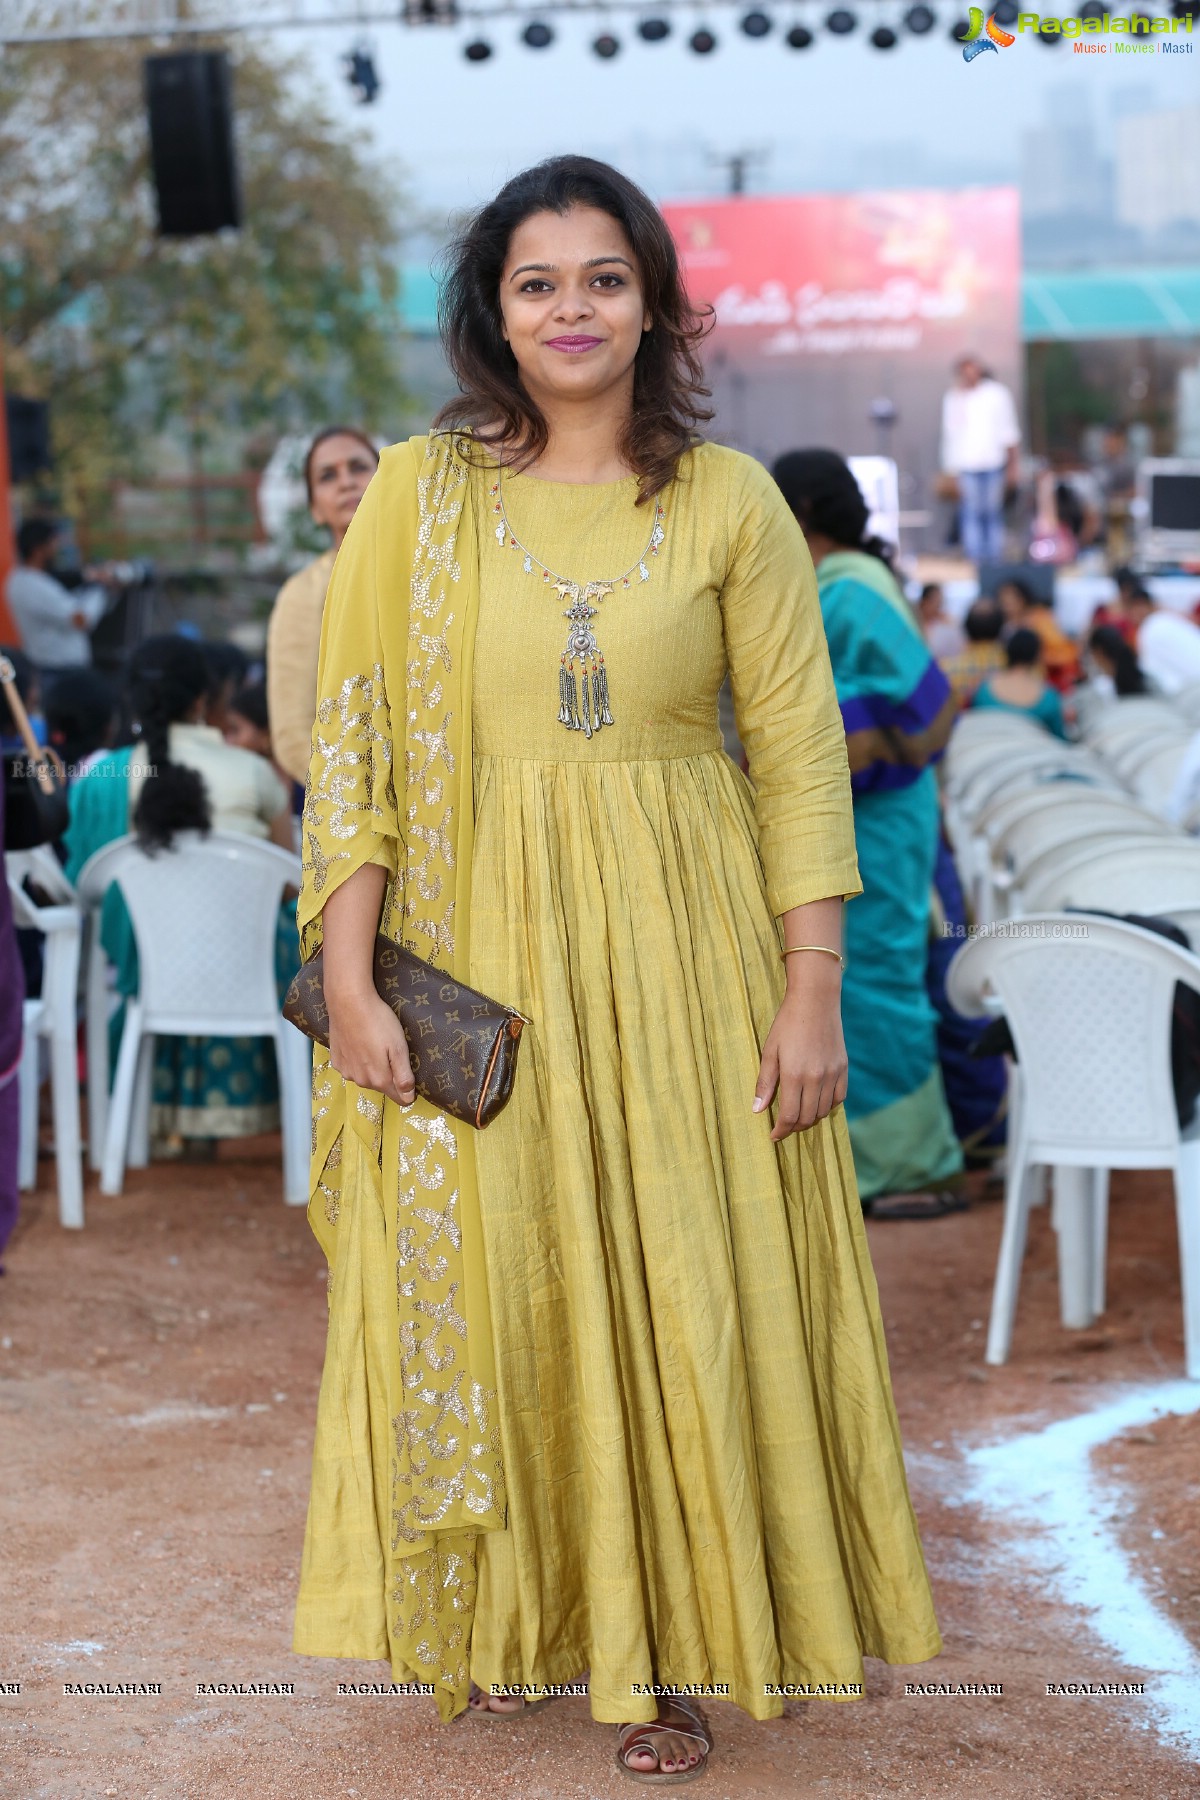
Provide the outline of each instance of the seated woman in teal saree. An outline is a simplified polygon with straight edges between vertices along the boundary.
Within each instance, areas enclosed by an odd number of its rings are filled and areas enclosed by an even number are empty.
[[[846,1115],[864,1207],[876,1217],[929,1217],[963,1207],[956,1189],[964,1164],[945,1096],[937,1051],[936,1016],[926,990],[926,968],[939,823],[939,800],[933,764],[945,746],[955,715],[955,701],[885,560],[865,543],[869,509],[846,462],[833,451],[809,450],[788,453],[775,463],[772,474],[804,531],[816,569],[821,608],[846,736],[853,792],[855,835],[863,893],[846,907],[843,1023],[850,1068]]]
[[[131,701],[142,732],[138,742],[101,756],[69,789],[70,823],[64,841],[67,877],[74,880],[93,853],[133,830],[150,846],[165,851],[175,831],[231,828],[214,805],[200,772],[168,754],[179,749],[178,726],[199,723],[210,676],[200,645],[182,637],[166,636],[147,640],[135,651],[130,670]],[[278,1085],[273,1046],[267,1038],[197,1037],[159,1038],[155,1048],[150,1131],[156,1140],[252,1136],[279,1128]],[[109,1024],[110,1078],[119,1048],[126,999],[138,991],[138,961],[132,921],[116,883],[104,897],[100,918],[101,943],[112,967],[121,1002]],[[281,996],[298,964],[294,899],[282,906],[276,936],[276,978]],[[254,760],[251,752],[230,750],[229,754]],[[141,778],[145,765],[157,769],[155,776]]]

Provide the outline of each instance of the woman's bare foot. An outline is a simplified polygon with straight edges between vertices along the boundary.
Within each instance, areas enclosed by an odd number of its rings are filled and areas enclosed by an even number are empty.
[[[468,1708],[473,1711],[490,1713],[503,1716],[519,1713],[523,1710],[526,1704],[525,1698],[518,1694],[488,1694],[472,1682],[469,1693]]]
[[[689,1773],[701,1774],[711,1748],[711,1738],[702,1710],[688,1699],[665,1697],[660,1701],[657,1720],[643,1724],[627,1724],[619,1727],[618,1764],[633,1778],[663,1775],[685,1776]]]

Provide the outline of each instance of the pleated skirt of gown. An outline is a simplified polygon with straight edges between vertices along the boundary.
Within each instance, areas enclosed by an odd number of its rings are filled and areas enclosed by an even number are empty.
[[[722,753],[640,762],[548,762],[477,755],[471,979],[531,1016],[512,1103],[477,1142],[508,1496],[507,1530],[481,1535],[471,1675],[479,1684],[564,1682],[589,1669],[592,1716],[608,1722],[654,1718],[657,1703],[634,1683],[712,1684],[756,1718],[778,1715],[783,1701],[770,1687],[791,1682],[853,1698],[866,1654],[905,1664],[932,1658],[941,1646],[905,1476],[874,1281],[842,1109],[807,1132],[772,1145],[770,1114],[751,1114],[761,1048],[784,989],[777,926],[769,911],[747,783]]]

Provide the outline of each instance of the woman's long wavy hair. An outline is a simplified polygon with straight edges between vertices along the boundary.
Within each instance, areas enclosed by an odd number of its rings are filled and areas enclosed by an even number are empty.
[[[182,636],[162,635],[144,640],[133,653],[129,667],[129,698],[146,761],[155,772],[145,777],[132,823],[139,843],[148,853],[170,848],[175,832],[190,830],[206,833],[211,829],[211,808],[205,783],[197,771],[169,759],[169,727],[183,720],[196,702],[209,691],[210,670],[202,646]]]
[[[462,391],[435,418],[434,430],[499,433],[513,467],[526,468],[545,450],[549,433],[545,417],[523,387],[515,358],[503,334],[499,294],[502,273],[513,233],[526,219],[544,211],[563,215],[575,206],[592,207],[620,223],[632,247],[652,325],[644,334],[635,361],[632,412],[621,441],[621,453],[640,481],[639,504],[660,491],[673,477],[680,459],[695,441],[697,425],[712,418],[698,348],[708,328],[711,309],[697,310],[687,298],[673,239],[661,213],[637,186],[604,162],[568,154],[545,161],[511,179],[473,218],[449,250],[439,305],[439,321],[444,352]]]

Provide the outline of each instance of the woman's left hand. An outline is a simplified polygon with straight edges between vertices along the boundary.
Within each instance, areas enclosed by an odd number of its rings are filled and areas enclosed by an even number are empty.
[[[840,979],[840,972],[834,964],[831,970],[813,970],[806,980],[790,984],[764,1044],[753,1110],[763,1112],[778,1092],[778,1112],[770,1139],[777,1143],[796,1131],[809,1129],[846,1098],[848,1066],[840,1013]]]

